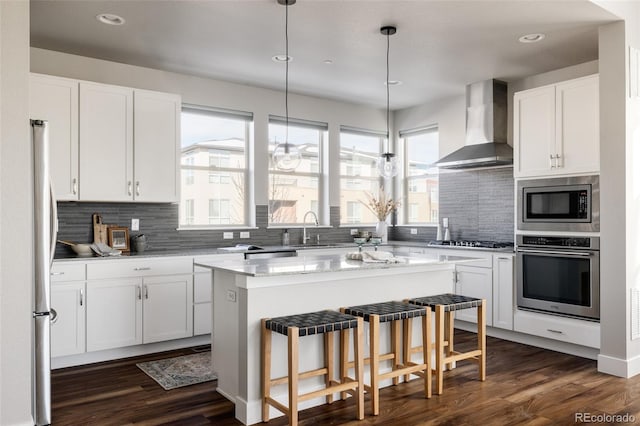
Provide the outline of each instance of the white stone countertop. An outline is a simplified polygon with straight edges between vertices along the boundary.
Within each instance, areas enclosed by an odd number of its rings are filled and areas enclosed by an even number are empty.
[[[196,266],[221,270],[237,274],[255,277],[336,272],[356,270],[390,269],[462,263],[471,263],[484,260],[467,256],[445,255],[398,256],[393,259],[398,262],[369,262],[347,259],[346,254],[337,254],[315,255],[311,253],[304,253],[294,257],[287,257],[264,259],[254,259],[239,261],[221,261],[195,262]]]

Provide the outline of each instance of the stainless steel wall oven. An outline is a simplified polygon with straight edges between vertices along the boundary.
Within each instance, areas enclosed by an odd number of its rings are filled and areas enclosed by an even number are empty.
[[[600,294],[599,237],[578,237],[517,235],[516,261],[517,265],[517,304],[519,308],[541,311],[593,320],[600,320]]]
[[[532,231],[589,232],[600,232],[600,214],[599,201],[600,197],[599,184],[599,175],[588,176],[568,177],[527,180],[519,180],[517,186],[517,230]]]

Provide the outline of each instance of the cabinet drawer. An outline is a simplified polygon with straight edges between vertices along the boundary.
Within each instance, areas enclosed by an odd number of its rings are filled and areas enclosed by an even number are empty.
[[[54,262],[51,268],[51,282],[78,281],[86,280],[86,264],[81,262],[65,262],[67,263]]]
[[[516,331],[584,346],[596,348],[600,348],[600,325],[599,323],[532,312],[517,310],[514,316],[514,330]]]
[[[188,274],[192,273],[192,258],[188,257],[174,257],[170,258],[162,257],[164,258],[144,259],[129,259],[107,260],[100,260],[87,264],[87,279],[91,280],[96,279],[103,279],[125,277],[137,277],[161,275]]]

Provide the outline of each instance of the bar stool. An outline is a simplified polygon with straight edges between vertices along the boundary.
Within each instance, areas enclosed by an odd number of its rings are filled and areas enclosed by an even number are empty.
[[[298,403],[315,397],[326,396],[327,403],[332,403],[332,394],[340,392],[348,392],[356,398],[357,418],[361,420],[364,416],[363,359],[363,320],[343,313],[327,310],[323,311],[266,319],[262,319],[261,350],[262,418],[264,422],[269,422],[269,405],[274,407],[289,417],[289,425],[298,425]],[[354,329],[355,379],[343,376],[340,381],[333,380],[334,346],[333,333],[339,331],[341,335],[341,341],[348,341],[349,329]],[[324,368],[299,373],[299,338],[324,333]],[[288,344],[288,376],[271,379],[271,354],[272,332],[287,336]],[[299,380],[316,376],[325,376],[325,388],[304,394],[298,395]],[[288,407],[271,397],[271,386],[288,383]]]
[[[479,381],[484,381],[486,377],[485,367],[486,363],[486,300],[454,294],[441,294],[439,295],[409,299],[405,302],[413,305],[426,306],[435,310],[436,324],[436,340],[435,344],[436,354],[436,394],[443,394],[443,371],[445,367],[450,370],[453,366],[453,362],[470,359],[477,362],[479,367]],[[454,323],[454,311],[470,308],[477,308],[477,349],[463,353],[454,351],[453,327]],[[408,351],[412,352],[416,348],[411,348],[409,343]]]
[[[415,374],[424,377],[424,391],[426,399],[431,397],[431,364],[430,360],[431,348],[431,308],[392,301],[388,302],[341,308],[342,312],[362,318],[369,323],[370,333],[370,355],[364,362],[370,364],[370,386],[365,385],[365,389],[371,394],[373,415],[379,415],[379,382],[384,379],[392,378],[394,385],[398,384],[398,377],[407,374]],[[423,363],[414,363],[407,359],[402,362],[400,348],[400,321],[415,317],[422,317],[422,329],[424,354]],[[389,322],[391,329],[391,352],[384,354],[380,354],[380,323]],[[379,362],[392,359],[392,370],[388,372],[379,374]],[[341,352],[340,366],[343,374],[345,370],[351,366],[347,359],[347,353]]]

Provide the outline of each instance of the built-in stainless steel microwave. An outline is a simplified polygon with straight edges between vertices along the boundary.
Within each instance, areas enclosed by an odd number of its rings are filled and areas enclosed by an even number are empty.
[[[517,230],[532,231],[592,232],[599,232],[600,228],[599,187],[599,175],[587,176],[554,178],[527,180],[519,180],[517,186]]]

